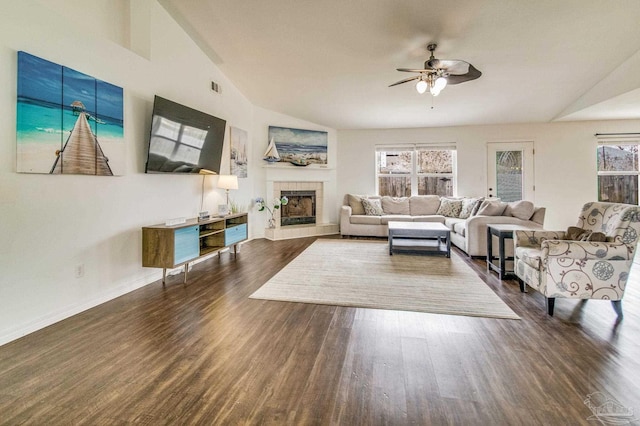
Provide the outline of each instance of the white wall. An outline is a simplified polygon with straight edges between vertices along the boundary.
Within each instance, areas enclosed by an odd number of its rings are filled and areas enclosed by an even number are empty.
[[[311,126],[307,123],[261,110],[254,114],[254,107],[197,47],[155,0],[135,0],[135,5],[125,0],[95,0],[80,3],[72,0],[25,0],[17,2],[0,2],[0,342],[4,343],[158,279],[161,275],[161,270],[141,267],[141,227],[177,217],[194,217],[200,209],[201,176],[143,174],[153,98],[156,94],[225,119],[228,124],[248,131],[251,160],[247,179],[240,179],[238,191],[231,191],[231,197],[240,204],[248,206],[252,198],[261,194],[262,185],[255,186],[264,173],[258,160],[266,144],[266,124]],[[59,176],[16,173],[16,108],[17,54],[19,49],[125,88],[125,110],[126,173],[120,177],[106,177],[63,175]],[[214,212],[224,200],[224,192],[216,189],[208,192],[204,207]],[[222,167],[222,173],[229,172],[229,139],[227,130]],[[215,94],[208,89],[212,79],[222,85],[222,94]],[[84,265],[84,276],[76,279],[75,272],[77,265]],[[139,22],[134,29],[129,27],[129,22]],[[142,53],[144,57],[132,52],[128,47]]]
[[[596,142],[595,133],[640,132],[640,119],[619,121],[601,121],[500,125],[378,130],[338,130],[338,169],[337,174],[338,194],[350,193],[373,194],[375,190],[375,145],[388,144],[453,142],[457,143],[458,175],[458,195],[473,196],[486,196],[487,142],[533,141],[535,148],[535,204],[547,208],[545,227],[549,229],[565,229],[576,222],[581,207],[585,202],[597,200],[596,154]]]

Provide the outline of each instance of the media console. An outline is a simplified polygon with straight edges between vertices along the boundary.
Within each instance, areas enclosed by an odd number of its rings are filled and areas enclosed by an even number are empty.
[[[247,212],[203,220],[189,219],[184,223],[171,226],[160,224],[142,228],[142,266],[163,268],[163,276],[162,281],[165,285],[166,275],[166,270],[184,265],[184,282],[186,283],[189,263],[202,257],[233,245],[234,255],[237,255],[237,244],[248,238],[248,217]]]

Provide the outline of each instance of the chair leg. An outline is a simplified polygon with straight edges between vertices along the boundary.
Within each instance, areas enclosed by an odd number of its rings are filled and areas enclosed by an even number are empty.
[[[520,290],[522,293],[526,293],[527,291],[526,284],[523,280],[518,277],[519,284],[520,286]]]
[[[547,312],[549,316],[553,316],[554,307],[555,303],[555,298],[545,298],[545,304]]]
[[[621,318],[623,317],[623,314],[621,300],[613,300],[615,301],[610,301],[612,302],[612,306],[618,317]]]

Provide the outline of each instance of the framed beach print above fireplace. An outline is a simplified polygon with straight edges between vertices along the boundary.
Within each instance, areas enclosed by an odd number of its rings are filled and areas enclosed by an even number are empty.
[[[280,158],[280,162],[290,163],[296,166],[301,166],[316,165],[322,167],[327,167],[327,161],[328,133],[323,131],[319,131],[269,126],[268,140],[274,142]]]

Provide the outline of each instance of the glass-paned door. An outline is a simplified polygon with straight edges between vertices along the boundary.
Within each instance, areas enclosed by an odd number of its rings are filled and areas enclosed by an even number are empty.
[[[499,198],[503,201],[508,202],[523,200],[534,201],[534,183],[533,142],[516,142],[512,143],[487,143],[488,163],[487,198]]]

